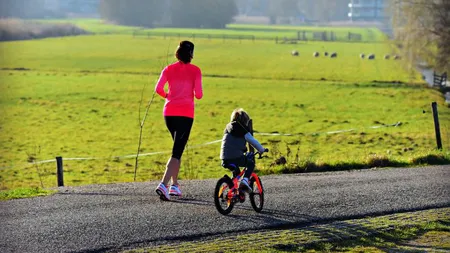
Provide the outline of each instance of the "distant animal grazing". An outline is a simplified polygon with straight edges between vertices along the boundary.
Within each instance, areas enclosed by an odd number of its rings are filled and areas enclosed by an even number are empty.
[[[361,59],[364,59],[365,58],[365,54],[363,53],[361,53],[360,56]]]
[[[334,53],[331,53],[330,58],[336,58],[337,57],[337,53],[336,52],[332,52]]]
[[[328,52],[324,52],[324,56],[328,56]]]
[[[394,55],[393,58],[395,60],[397,60],[401,58],[400,56],[396,55]]]
[[[374,54],[370,54],[369,56],[368,54],[368,59],[370,60],[374,60],[375,59],[375,55]]]
[[[385,54],[384,59],[390,59],[390,55],[386,55]]]
[[[295,50],[294,49],[291,53],[292,56],[298,56],[299,54],[299,52]]]
[[[313,56],[316,57],[318,57],[320,54],[318,52],[314,52]]]

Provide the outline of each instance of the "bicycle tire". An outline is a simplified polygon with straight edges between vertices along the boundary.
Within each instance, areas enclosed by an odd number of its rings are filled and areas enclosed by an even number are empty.
[[[254,210],[259,213],[260,212],[262,211],[264,204],[264,188],[262,182],[260,178],[256,176],[257,177],[251,177],[250,182],[250,186],[252,190],[249,195],[251,205]],[[256,180],[258,180],[261,186],[261,192],[258,188],[256,182]],[[258,202],[256,198],[260,198]]]
[[[215,206],[219,213],[225,215],[229,214],[232,210],[234,206],[233,200],[229,199],[224,199],[224,196],[227,196],[228,191],[224,192],[223,190],[231,189],[233,186],[233,184],[232,180],[228,177],[223,177],[218,180],[218,181],[215,188],[214,195],[214,200]],[[225,204],[225,207],[222,205]]]

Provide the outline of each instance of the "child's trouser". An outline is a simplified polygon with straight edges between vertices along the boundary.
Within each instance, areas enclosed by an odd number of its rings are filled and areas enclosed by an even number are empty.
[[[241,157],[233,159],[226,159],[222,160],[222,166],[226,168],[227,168],[233,172],[233,177],[236,177],[240,172],[239,167],[246,167],[247,169],[244,174],[244,177],[249,178],[250,178],[251,174],[252,174],[255,167],[255,163],[253,157],[245,156],[247,155],[242,155]]]

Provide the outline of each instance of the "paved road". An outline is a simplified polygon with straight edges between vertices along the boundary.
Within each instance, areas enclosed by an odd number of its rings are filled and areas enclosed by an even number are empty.
[[[169,241],[235,232],[275,227],[291,227],[311,222],[362,217],[366,216],[450,206],[450,165],[442,166],[402,169],[383,169],[327,173],[262,176],[266,197],[265,209],[259,215],[251,209],[249,202],[238,205],[229,216],[222,216],[215,209],[212,198],[212,194],[216,180],[204,180],[180,181],[186,196],[182,199],[170,202],[161,202],[154,192],[157,182],[98,185],[72,188],[68,187],[60,189],[60,193],[51,196],[0,202],[0,252],[91,252],[114,251],[163,243]]]

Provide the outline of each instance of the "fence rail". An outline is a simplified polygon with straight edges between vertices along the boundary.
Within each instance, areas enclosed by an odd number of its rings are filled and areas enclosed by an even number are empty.
[[[445,86],[447,82],[447,74],[446,72],[441,75],[440,75],[435,72],[433,72],[433,85],[436,86]]]
[[[194,39],[199,38],[211,40],[212,39],[235,40],[243,41],[241,40],[253,41],[258,40],[275,41],[275,43],[286,43],[290,42],[295,43],[299,41],[334,41],[355,42],[359,42],[363,41],[363,36],[358,33],[354,33],[350,32],[337,35],[334,31],[317,31],[301,30],[292,32],[292,37],[284,36],[263,36],[247,35],[225,34],[227,33],[219,34],[197,33],[162,32],[154,32],[137,30],[132,33],[132,37],[144,36],[149,37],[156,37],[171,38],[175,37],[179,39],[184,38]]]
[[[183,38],[190,38],[194,39],[198,38],[209,39],[221,39],[225,40],[229,39],[238,40],[250,40],[254,41],[256,38],[257,40],[256,36],[252,35],[243,35],[221,34],[217,34],[195,33],[170,33],[150,32],[135,32],[134,34],[133,32],[133,37],[139,36],[156,37],[160,37],[167,38],[178,37],[178,39]],[[261,39],[263,38],[258,38]]]

